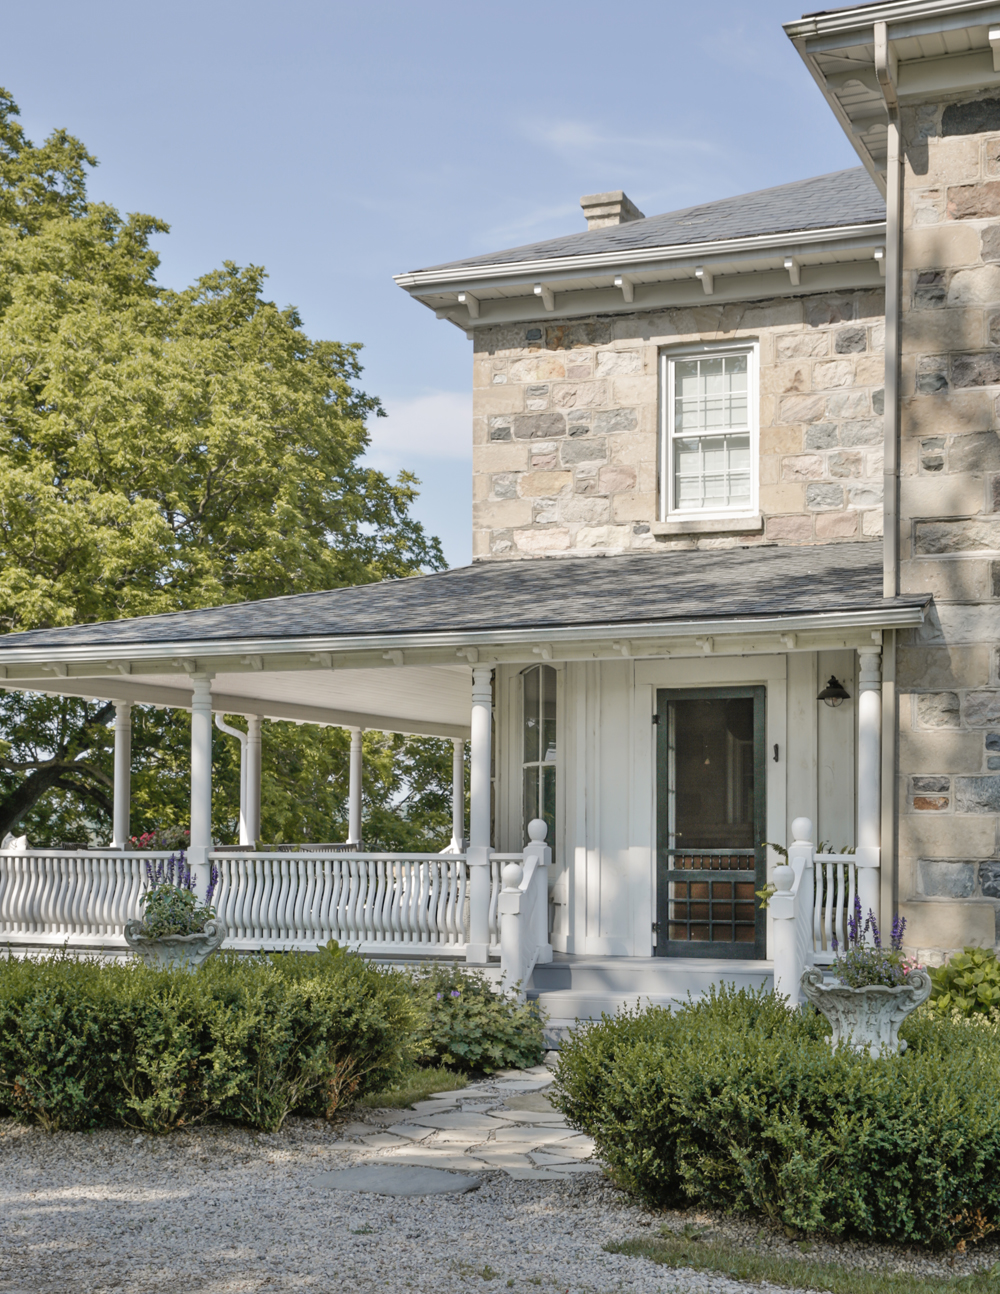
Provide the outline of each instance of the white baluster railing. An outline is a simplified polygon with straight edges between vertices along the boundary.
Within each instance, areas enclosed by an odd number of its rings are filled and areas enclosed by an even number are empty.
[[[501,976],[504,986],[509,989],[518,986],[523,995],[525,983],[536,963],[552,961],[552,950],[549,940],[548,917],[548,871],[551,860],[551,849],[544,843],[547,830],[545,822],[537,818],[528,824],[529,842],[520,856],[506,856],[502,870],[503,887],[499,896],[498,908],[501,925]]]
[[[864,885],[873,891],[878,885],[879,849],[870,848],[850,854],[817,853],[812,843],[812,822],[801,817],[792,823],[793,842],[788,851],[788,862],[774,869],[773,878],[776,890],[770,901],[775,990],[787,996],[794,1006],[803,1000],[800,987],[802,971],[814,966],[830,966],[836,961],[837,950],[845,947],[848,940],[848,923],[854,912],[856,895],[862,898],[862,913],[866,917]]]
[[[239,949],[314,949],[330,940],[363,952],[393,952],[423,955],[460,953],[468,942],[467,915],[468,868],[465,854],[317,852],[304,849],[299,852],[270,853],[232,850],[213,852],[211,859],[220,871],[215,910],[229,933],[225,945]]]
[[[141,916],[141,897],[147,885],[146,864],[170,859],[170,852],[104,850],[64,851],[30,849],[23,852],[0,852],[0,945],[55,946],[63,945],[125,948],[124,925],[128,920]]]

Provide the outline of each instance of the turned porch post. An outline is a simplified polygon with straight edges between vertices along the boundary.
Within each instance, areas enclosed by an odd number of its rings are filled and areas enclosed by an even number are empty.
[[[127,849],[130,837],[130,775],[131,753],[131,703],[115,701],[114,743],[113,835],[112,848]]]
[[[487,667],[474,667],[472,687],[470,795],[469,844],[467,854],[469,868],[470,922],[467,962],[484,964],[488,961],[489,941],[489,913],[491,878],[490,858],[491,836],[491,735],[492,713],[492,670]]]
[[[859,895],[863,920],[870,910],[880,924],[881,760],[881,646],[858,648],[860,669],[858,711],[857,810],[858,826],[856,856]]]
[[[349,827],[347,844],[360,844],[362,840],[362,738],[363,728],[353,727],[349,729],[351,735],[349,777]]]
[[[212,846],[212,734],[213,720],[211,686],[212,675],[195,673],[192,677],[191,739],[190,842],[186,859],[192,870],[198,895],[204,900],[210,881],[209,852]]]
[[[262,748],[261,739],[261,717],[256,715],[248,715],[247,719],[248,727],[245,752],[246,766],[246,827],[249,846],[255,846],[260,836]]]
[[[464,758],[465,743],[463,738],[453,738],[453,825],[451,845],[452,852],[462,852],[464,844],[465,820],[465,791]]]

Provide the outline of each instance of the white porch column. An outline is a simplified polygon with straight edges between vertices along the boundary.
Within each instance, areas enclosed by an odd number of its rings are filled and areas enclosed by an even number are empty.
[[[212,843],[212,734],[213,720],[211,686],[212,675],[195,673],[192,677],[191,740],[190,841],[187,858],[194,876],[197,893],[204,900],[210,881],[210,865],[208,856]]]
[[[472,694],[469,845],[467,855],[470,872],[470,929],[466,961],[485,965],[488,959],[489,935],[491,816],[491,735],[492,713],[492,670],[488,667],[475,667],[473,671]]]
[[[113,835],[112,848],[124,849],[128,847],[130,835],[130,775],[131,753],[131,703],[115,701],[114,743]]]
[[[349,730],[351,734],[349,784],[349,819],[348,844],[360,844],[362,840],[362,736],[363,730],[359,727],[353,727]]]
[[[881,646],[858,648],[860,670],[858,708],[857,802],[857,846],[858,892],[864,920],[870,909],[881,926],[880,905],[881,781]]]
[[[254,847],[260,836],[262,748],[261,744],[261,717],[250,714],[247,718],[248,728],[245,754],[246,762],[246,825],[248,839],[247,843]]]
[[[453,827],[450,848],[455,852],[463,852],[465,829],[465,791],[464,758],[465,743],[463,738],[453,738]]]

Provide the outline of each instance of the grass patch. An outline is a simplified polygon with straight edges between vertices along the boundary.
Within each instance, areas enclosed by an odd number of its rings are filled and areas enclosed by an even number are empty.
[[[408,1108],[438,1092],[462,1089],[467,1085],[467,1077],[443,1066],[409,1071],[392,1087],[366,1095],[356,1104],[363,1108]]]
[[[828,1292],[834,1294],[995,1294],[1000,1288],[1000,1262],[988,1270],[960,1277],[940,1278],[907,1273],[884,1273],[832,1264],[776,1256],[762,1251],[749,1251],[729,1241],[677,1234],[664,1229],[660,1235],[604,1245],[607,1252],[648,1258],[664,1266],[715,1272],[739,1280],[764,1280],[779,1286]]]

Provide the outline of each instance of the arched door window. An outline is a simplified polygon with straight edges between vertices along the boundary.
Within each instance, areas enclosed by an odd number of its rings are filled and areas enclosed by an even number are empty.
[[[523,839],[527,840],[527,823],[540,816],[548,826],[547,844],[554,845],[556,813],[556,743],[557,739],[556,708],[557,671],[550,665],[538,665],[522,673],[523,693],[523,726],[522,749],[523,781],[522,821]]]

